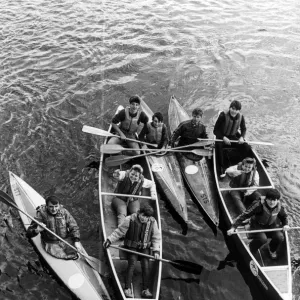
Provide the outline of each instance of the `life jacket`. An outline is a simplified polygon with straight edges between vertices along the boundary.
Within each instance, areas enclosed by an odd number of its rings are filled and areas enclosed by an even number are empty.
[[[117,186],[115,190],[115,193],[124,194],[139,195],[141,192],[143,186],[144,180],[144,176],[142,175],[140,175],[140,179],[138,182],[134,182],[133,185],[131,181],[129,178],[129,171],[131,170],[127,170],[125,174],[125,176],[123,180],[118,182]],[[117,197],[125,201],[129,200],[126,198],[128,197],[119,196]],[[136,200],[139,198],[135,198],[132,200]]]
[[[281,209],[281,202],[278,202],[277,206],[273,209],[270,209],[267,205],[264,199],[263,200],[262,198],[261,203],[263,207],[263,212],[260,214],[253,217],[256,222],[262,225],[270,225],[274,224],[277,218],[277,216]]]
[[[155,143],[159,144],[161,142],[162,136],[163,123],[158,124],[158,127],[156,128],[152,126],[150,122],[148,124],[147,122],[148,134],[146,136],[147,142],[155,144]]]
[[[127,232],[125,236],[124,243],[125,246],[134,248],[139,249],[143,249],[150,248],[151,244],[151,240],[153,232],[153,225],[155,221],[154,217],[150,217],[148,221],[144,223],[140,222],[139,217],[138,219],[137,213],[135,213],[131,215],[130,224]]]
[[[242,174],[235,177],[231,180],[229,185],[233,188],[236,187],[249,187],[254,185],[255,174],[256,170],[256,166],[253,166],[252,170],[250,172],[246,173],[242,173]],[[240,170],[241,170],[242,163],[241,161],[238,165],[237,169]]]
[[[223,113],[225,113],[225,125],[223,129],[223,132],[224,136],[235,136],[238,131],[239,128],[241,123],[242,116],[241,112],[240,114],[239,112],[234,120],[230,117],[230,112],[228,111]]]
[[[141,113],[141,109],[140,111],[139,109],[136,115],[137,116],[131,117],[129,112],[131,108],[127,107],[125,109],[125,120],[122,121],[120,125],[120,128],[125,135],[128,134],[132,135],[136,133],[140,127],[140,126],[138,123],[139,118]]]

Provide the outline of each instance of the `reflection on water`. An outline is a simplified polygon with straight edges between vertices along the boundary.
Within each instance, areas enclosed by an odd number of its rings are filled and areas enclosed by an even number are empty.
[[[189,113],[198,105],[205,110],[204,121],[211,132],[215,113],[228,107],[230,100],[241,100],[247,122],[249,139],[274,142],[275,147],[257,147],[259,154],[268,161],[270,175],[282,193],[293,226],[299,225],[299,167],[300,163],[298,131],[300,66],[299,58],[299,3],[291,0],[268,1],[196,1],[190,0],[154,1],[62,1],[25,0],[14,2],[5,0],[1,2],[0,105],[0,150],[1,156],[0,189],[9,191],[8,169],[22,177],[40,193],[46,195],[56,192],[78,221],[81,229],[83,243],[91,255],[98,256],[98,234],[99,219],[96,170],[86,166],[97,159],[102,138],[82,133],[81,128],[85,124],[106,129],[118,103],[126,105],[130,95],[140,94],[153,111],[161,111],[167,120],[168,100],[173,93]],[[225,263],[229,251],[221,231],[211,229],[192,199],[188,204],[189,221],[187,233],[182,235],[182,228],[165,201],[160,201],[164,237],[163,252],[168,259],[181,259],[201,264],[206,271],[197,277],[182,273],[164,264],[161,299],[259,299],[253,286],[246,280],[247,274],[233,262],[234,267]],[[12,211],[14,228],[5,228],[1,234],[0,299],[71,299],[71,295],[41,264],[37,255],[25,237],[16,212]],[[299,260],[299,231],[293,230],[291,234],[292,258]],[[294,298],[298,300],[300,293],[296,270],[294,274]],[[6,211],[7,207],[0,202],[0,209]]]

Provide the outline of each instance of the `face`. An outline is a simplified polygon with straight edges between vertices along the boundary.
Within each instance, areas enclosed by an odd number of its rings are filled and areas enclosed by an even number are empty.
[[[140,106],[141,105],[135,102],[131,102],[129,106],[130,106],[130,112],[133,114],[137,113]]]
[[[142,214],[139,214],[139,218],[142,223],[144,223],[148,221],[149,217],[144,215],[144,213],[140,213]]]
[[[270,199],[266,198],[266,201],[268,205],[270,208],[275,208],[273,207],[277,206],[279,200],[277,199]]]
[[[163,122],[159,121],[157,117],[154,117],[153,120],[153,126],[156,128]]]
[[[133,182],[137,182],[140,178],[140,173],[134,170],[131,170],[129,173],[129,179]]]
[[[235,107],[230,107],[229,110],[231,116],[234,117],[239,113],[239,109],[238,111]]]
[[[51,202],[49,202],[47,206],[47,209],[49,213],[53,215],[57,214],[58,210],[59,210],[60,206],[59,204],[54,204]]]
[[[245,163],[246,164],[242,164],[242,171],[246,173],[250,172],[253,168],[253,164]]]
[[[193,115],[192,117],[192,121],[196,124],[198,125],[201,121],[202,120],[202,116],[198,115]]]

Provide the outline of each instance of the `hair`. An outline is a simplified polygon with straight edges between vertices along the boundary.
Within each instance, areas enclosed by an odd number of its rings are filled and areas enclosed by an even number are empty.
[[[152,119],[153,121],[155,117],[157,118],[159,122],[163,122],[163,117],[162,113],[158,112],[157,112],[153,114]]]
[[[129,103],[131,104],[133,102],[140,104],[141,102],[141,100],[139,96],[137,95],[133,96],[132,95],[129,99]]]
[[[255,158],[245,157],[247,158],[243,159],[242,163],[243,165],[246,164],[253,164],[255,167],[256,163],[256,159]]]
[[[139,212],[141,214],[143,213],[145,216],[150,217],[154,215],[154,209],[148,204],[143,204],[140,209]]]
[[[143,170],[142,166],[138,165],[140,164],[136,164],[132,166],[130,170],[130,171],[133,170],[139,172],[141,174],[143,174]]]
[[[195,108],[192,112],[193,117],[194,115],[197,116],[201,116],[202,118],[203,113],[202,109],[198,108]]]
[[[281,195],[279,191],[276,189],[269,189],[266,194],[266,199],[272,199],[270,200],[280,199]]]
[[[237,110],[241,110],[242,106],[240,101],[236,100],[235,100],[231,102],[229,108],[235,108]]]
[[[45,199],[46,203],[47,206],[49,202],[50,202],[55,205],[58,204],[59,204],[59,200],[57,196],[54,195],[50,196]]]

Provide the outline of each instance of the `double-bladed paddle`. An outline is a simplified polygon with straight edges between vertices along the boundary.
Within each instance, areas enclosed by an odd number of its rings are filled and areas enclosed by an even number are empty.
[[[161,258],[156,258],[153,256],[146,254],[134,251],[128,249],[113,245],[110,245],[111,248],[113,248],[121,250],[129,253],[136,254],[140,256],[147,257],[147,258],[157,260],[171,264],[173,266],[179,270],[193,274],[197,274],[197,275],[201,274],[201,272],[203,268],[201,265],[188,261],[180,260],[169,260]]]
[[[269,142],[254,141],[250,141],[246,140],[245,142],[249,144],[259,145],[263,145],[274,146],[274,144]],[[219,142],[223,142],[223,140],[221,139],[208,139],[198,138],[199,141],[211,141],[211,142],[215,141]],[[234,143],[239,143],[239,141],[237,140],[229,140],[229,142]]]

